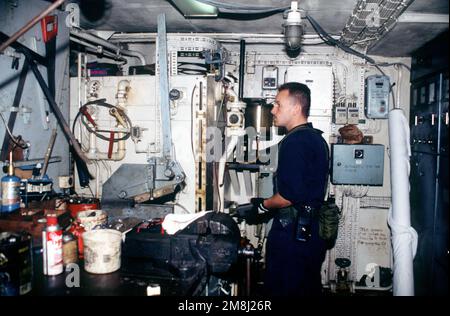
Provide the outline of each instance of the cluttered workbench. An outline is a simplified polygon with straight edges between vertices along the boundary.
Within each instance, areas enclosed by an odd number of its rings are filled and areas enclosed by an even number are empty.
[[[32,288],[28,295],[39,296],[144,296],[151,295],[174,296],[180,296],[189,295],[188,290],[181,284],[175,280],[164,280],[133,276],[120,271],[104,274],[94,274],[86,272],[84,268],[84,261],[80,260],[75,268],[73,265],[68,268],[61,274],[54,276],[47,276],[43,274],[43,261],[41,249],[36,248],[33,252],[33,275]]]
[[[5,254],[6,260],[0,260],[0,295],[70,296],[75,295],[121,295],[144,296],[148,295],[179,296],[202,295],[211,273],[218,274],[226,273],[237,260],[240,235],[235,222],[228,215],[212,212],[187,215],[196,218],[175,233],[169,234],[162,226],[162,215],[155,218],[155,214],[165,209],[141,206],[133,209],[124,209],[108,212],[96,209],[78,211],[74,220],[69,209],[59,211],[48,209],[30,215],[30,210],[21,209],[0,217],[0,252]],[[62,259],[51,259],[54,254],[49,248],[49,240],[55,236],[48,235],[59,232],[62,246]],[[70,245],[75,244],[75,254],[70,254]],[[177,220],[176,214],[170,214]]]

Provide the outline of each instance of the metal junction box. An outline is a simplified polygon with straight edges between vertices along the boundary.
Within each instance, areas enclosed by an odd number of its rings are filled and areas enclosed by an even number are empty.
[[[332,160],[331,183],[336,184],[360,185],[383,186],[384,160],[384,145],[377,144],[373,145],[351,144],[332,144]]]
[[[367,118],[376,119],[388,119],[389,105],[390,83],[389,77],[385,76],[373,75],[366,78],[365,87],[365,111]]]

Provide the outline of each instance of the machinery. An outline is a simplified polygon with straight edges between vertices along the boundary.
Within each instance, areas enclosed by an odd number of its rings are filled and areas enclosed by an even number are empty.
[[[12,129],[16,114],[24,121],[26,131],[38,114],[45,133],[50,133],[50,123],[59,126],[69,145],[56,143],[63,162],[46,173],[55,139],[52,133],[43,166],[32,165],[33,175],[21,180],[20,196],[23,203],[44,199],[61,189],[65,197],[72,195],[68,205],[86,204],[106,211],[112,227],[121,227],[126,235],[123,251],[123,271],[130,275],[144,276],[179,287],[179,295],[207,295],[212,282],[228,286],[220,289],[224,295],[252,294],[255,270],[264,268],[264,245],[271,226],[271,221],[254,224],[232,218],[236,205],[244,205],[254,197],[268,198],[272,195],[277,166],[277,145],[286,132],[273,125],[271,111],[279,85],[291,81],[302,82],[310,87],[312,103],[309,120],[320,130],[332,150],[332,173],[327,188],[327,197],[334,199],[342,212],[336,244],[328,253],[322,268],[322,284],[333,291],[352,292],[369,287],[390,291],[392,286],[386,282],[357,282],[375,265],[387,270],[392,268],[391,231],[387,223],[392,202],[390,164],[392,151],[399,147],[389,145],[389,114],[392,109],[402,107],[406,110],[409,82],[406,72],[409,60],[401,58],[374,59],[361,52],[377,41],[381,31],[396,28],[385,24],[379,29],[359,28],[366,18],[365,1],[359,1],[339,39],[327,33],[295,0],[291,6],[263,12],[262,16],[284,12],[284,34],[216,33],[166,33],[165,14],[157,15],[157,33],[132,33],[95,30],[84,26],[77,3],[70,3],[61,8],[66,16],[59,19],[71,44],[59,48],[58,52],[66,52],[63,74],[65,81],[48,77],[48,88],[37,67],[45,66],[52,70],[52,64],[42,60],[38,49],[42,42],[35,38],[28,43],[16,43],[0,57],[17,69],[20,55],[25,57],[20,77],[16,98],[10,100],[9,81],[1,91],[0,113],[11,114],[8,124]],[[435,146],[424,127],[436,128],[448,126],[448,106],[444,105],[426,117],[419,105],[438,102],[438,83],[441,90],[448,89],[448,77],[415,84],[412,96],[414,106],[416,157],[419,162],[431,161],[427,146]],[[190,215],[206,211],[206,215],[173,235],[162,232],[161,220],[169,214]],[[33,71],[43,92],[36,98],[39,109],[33,113],[26,103],[35,97],[20,98],[28,69]],[[342,144],[339,129],[354,124],[364,135],[364,144]],[[395,22],[407,5],[388,2],[389,8],[381,11],[383,21]],[[46,137],[26,137],[32,140],[32,148],[45,148]],[[121,6],[115,1],[112,10],[127,10],[147,5],[139,2],[130,6]],[[7,3],[2,17],[23,4]],[[9,142],[3,141],[2,156],[7,152]],[[0,38],[2,46],[9,37],[1,32]],[[64,177],[58,185],[52,181],[59,176]],[[46,44],[51,59],[52,46]],[[235,272],[235,278],[229,278],[229,271]],[[306,19],[312,27],[304,28]],[[427,197],[433,196],[435,192],[427,191]],[[423,146],[428,156],[422,157]]]
[[[162,229],[160,221],[151,220],[140,224],[128,233],[122,251],[122,271],[128,274],[150,277],[154,282],[165,284],[174,281],[178,284],[177,295],[200,295],[208,281],[210,275],[219,276],[224,275],[237,261],[240,238],[239,228],[232,218],[226,214],[214,212],[209,212],[173,235],[169,235]]]

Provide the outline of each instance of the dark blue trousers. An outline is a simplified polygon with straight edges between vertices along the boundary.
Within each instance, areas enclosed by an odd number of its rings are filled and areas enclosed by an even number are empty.
[[[321,280],[321,267],[325,258],[326,250],[325,242],[318,235],[318,221],[314,220],[311,227],[312,235],[308,241],[304,242],[295,240],[294,223],[289,224],[284,228],[276,217],[274,218],[272,227],[269,233],[266,248],[266,265],[264,286],[266,295],[273,296],[320,296],[322,291]]]

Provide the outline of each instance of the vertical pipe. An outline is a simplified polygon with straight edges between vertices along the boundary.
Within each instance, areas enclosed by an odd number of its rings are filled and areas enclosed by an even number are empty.
[[[392,234],[392,243],[394,255],[394,268],[393,287],[395,296],[414,296],[414,288],[413,261],[417,246],[417,234],[411,226],[409,188],[409,175],[410,169],[409,160],[410,152],[409,141],[410,137],[409,132],[409,125],[402,109],[394,109],[389,112],[389,123],[390,169],[391,183],[392,206],[388,221]]]
[[[77,73],[78,91],[78,107],[79,109],[82,105],[81,96],[81,86],[82,82],[81,77],[82,76],[81,71],[82,71],[81,64],[82,63],[81,58],[81,53],[78,53],[77,60],[78,58],[77,69]],[[78,134],[78,138],[80,141],[81,144],[82,142],[82,133],[81,126],[80,126]]]
[[[242,100],[243,96],[244,86],[245,63],[245,56],[246,52],[245,51],[246,47],[245,44],[245,40],[241,39],[240,42],[240,57],[239,76],[239,95],[238,93],[239,100]]]

